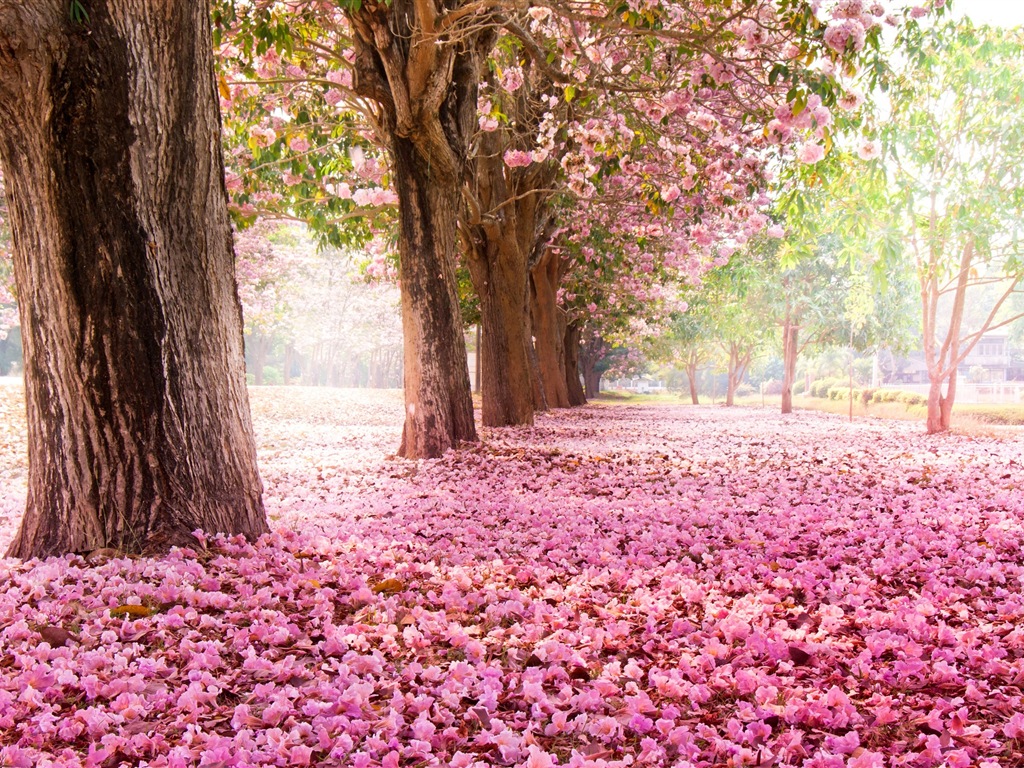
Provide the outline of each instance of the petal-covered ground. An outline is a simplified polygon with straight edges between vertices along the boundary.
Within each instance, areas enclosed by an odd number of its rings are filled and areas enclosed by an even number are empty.
[[[485,431],[483,445],[432,461],[395,460],[402,408],[398,395],[277,389],[252,392],[262,467],[275,532],[255,545],[213,539],[204,553],[178,551],[162,559],[116,559],[94,564],[75,557],[32,563],[0,562],[0,766],[115,765],[574,766],[983,766],[1024,766],[1024,477],[1020,439],[926,438],[917,424],[858,422],[804,412],[788,419],[766,411],[681,407],[594,407],[542,415],[535,428]],[[11,424],[18,390],[3,387],[0,547],[10,542],[24,492],[23,444]]]

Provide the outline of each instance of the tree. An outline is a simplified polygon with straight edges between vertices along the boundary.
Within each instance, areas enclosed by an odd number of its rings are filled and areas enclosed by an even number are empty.
[[[67,0],[1,1],[0,6],[0,155],[9,206],[26,366],[29,462],[27,510],[9,555],[31,557],[108,547],[133,553],[195,543],[194,529],[257,536],[267,530],[244,380],[240,310],[232,272],[232,241],[225,194],[208,9],[205,3],[145,0],[80,5],[70,19]]]
[[[726,406],[734,405],[735,394],[756,352],[768,339],[772,329],[761,310],[766,305],[765,293],[768,289],[767,274],[771,267],[757,247],[752,247],[750,251],[733,254],[727,263],[710,271],[702,280],[701,290],[711,307],[711,323],[712,337],[725,358],[728,378]]]
[[[532,419],[522,366],[533,357],[522,349],[529,322],[510,323],[506,317],[522,304],[528,270],[553,257],[545,241],[550,217],[539,211],[549,200],[546,185],[552,170],[577,197],[586,199],[596,177],[615,172],[626,178],[619,187],[678,214],[713,238],[703,212],[731,207],[749,217],[757,184],[749,183],[764,163],[763,144],[794,142],[813,129],[817,141],[827,140],[826,104],[809,105],[812,90],[832,102],[836,94],[832,77],[809,62],[826,60],[846,65],[878,39],[884,10],[855,3],[837,4],[834,20],[817,13],[816,3],[751,0],[740,4],[655,2],[624,10],[617,4],[569,3],[527,7],[511,2],[344,2],[337,10],[317,2],[269,3],[246,3],[256,21],[233,36],[240,45],[293,60],[278,60],[272,79],[290,93],[269,115],[290,108],[291,95],[303,89],[321,93],[343,125],[354,113],[367,116],[361,134],[371,127],[391,156],[390,183],[400,193],[402,268],[438,285],[402,280],[407,296],[407,362],[417,355],[420,362],[408,367],[406,438],[428,431],[423,444],[435,452],[462,438],[468,384],[454,370],[462,345],[448,324],[436,326],[437,318],[449,314],[454,256],[446,251],[454,190],[467,191],[461,229],[469,252],[477,258],[474,281],[483,292],[484,339],[508,373],[485,388],[485,421],[499,423]],[[558,321],[556,285],[541,285],[531,295],[537,342],[551,346],[535,351],[540,365],[564,357],[564,338],[550,332]],[[303,100],[290,125],[265,129],[251,141],[281,142],[278,128],[309,126],[332,154],[350,140],[312,118]],[[314,167],[326,190],[348,188],[336,178],[347,162],[303,163],[289,157],[298,188],[309,191],[308,171]],[[433,204],[412,195],[412,168],[429,169]],[[478,98],[481,83],[499,72],[507,99]],[[483,140],[475,129],[503,116],[511,129]],[[304,193],[299,205],[336,210],[336,198]],[[560,404],[561,387],[546,370],[547,403]],[[528,182],[505,170],[548,164]],[[627,174],[625,160],[635,147],[643,148],[642,162]],[[410,140],[420,162],[414,165],[399,158]],[[219,20],[234,24],[238,11],[227,1]],[[532,270],[530,279],[557,277],[559,268]],[[762,131],[774,108],[779,131]],[[469,119],[473,105],[484,108],[476,121]],[[634,112],[638,119],[625,127],[624,112]],[[522,233],[535,237],[527,252]],[[405,216],[413,202],[424,210]],[[234,99],[235,86],[224,84]]]
[[[898,61],[889,92],[891,114],[880,131],[891,170],[883,196],[875,195],[876,210],[897,228],[919,283],[924,353],[929,377],[927,432],[948,431],[959,367],[983,335],[1022,316],[1010,308],[1010,298],[1021,290],[1024,273],[1020,235],[1024,209],[1024,32],[975,27],[965,20],[932,26],[912,25],[901,39],[904,56]],[[964,310],[980,290],[996,285],[996,294],[977,324],[967,324]]]

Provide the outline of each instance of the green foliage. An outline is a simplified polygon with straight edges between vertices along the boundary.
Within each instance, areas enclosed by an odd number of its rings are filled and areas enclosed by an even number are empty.
[[[829,391],[841,383],[839,379],[826,377],[813,381],[809,391],[810,396],[820,398],[824,398],[829,397]]]
[[[85,24],[89,23],[90,19],[89,15],[81,0],[70,0],[69,17],[72,22],[79,24]]]

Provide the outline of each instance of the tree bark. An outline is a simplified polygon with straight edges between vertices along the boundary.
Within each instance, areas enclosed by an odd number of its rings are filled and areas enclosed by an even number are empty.
[[[579,359],[582,328],[579,323],[574,321],[566,326],[564,339],[565,361],[564,373],[570,406],[573,407],[585,405],[587,401],[580,377]]]
[[[564,341],[565,327],[564,314],[557,304],[557,292],[561,278],[562,265],[560,255],[553,249],[547,249],[531,270],[531,318],[541,384],[547,405],[551,408],[568,408],[570,404],[564,369]]]
[[[509,168],[503,161],[503,133],[485,132],[479,139],[471,182],[464,187],[467,211],[462,230],[469,269],[475,290],[480,300],[483,331],[483,423],[492,426],[533,424],[535,398],[531,358],[529,263],[540,238],[544,238],[545,209],[556,167],[555,163],[536,163],[524,168]]]
[[[408,458],[436,457],[463,441],[476,441],[476,434],[466,352],[458,300],[454,261],[457,210],[462,200],[458,180],[432,170],[429,160],[418,152],[412,141],[395,136],[392,143],[395,177],[399,198],[400,236],[400,271],[404,348],[404,378],[406,417],[399,454]]]
[[[692,353],[686,364],[685,369],[689,386],[692,405],[699,405],[698,378],[698,359],[696,354]]]
[[[478,128],[477,100],[481,60],[493,42],[493,31],[482,25],[479,30],[452,38],[438,33],[446,9],[434,3],[397,0],[389,3],[348,4],[345,11],[353,29],[355,91],[377,105],[376,126],[380,139],[389,147],[399,204],[399,247],[404,343],[405,424],[399,454],[409,458],[436,457],[463,441],[476,441],[465,343],[457,297],[456,262],[457,221],[470,144]]]
[[[798,342],[799,327],[793,324],[791,318],[787,316],[784,323],[783,332],[783,377],[781,401],[781,413],[786,414],[792,413],[793,407],[793,388],[795,381],[797,360],[799,351]]]
[[[71,21],[66,0],[0,0],[0,152],[10,208],[25,355],[29,466],[26,514],[8,555],[25,558],[108,547],[127,552],[155,552],[174,545],[197,546],[194,529],[255,537],[267,530],[245,386],[241,312],[233,276],[233,252],[225,189],[207,4],[169,0],[111,0],[88,3],[88,22]]]
[[[931,434],[943,433],[950,429],[952,409],[954,404],[957,379],[957,370],[955,369],[946,377],[931,377],[927,405],[926,433]],[[946,386],[945,394],[943,394],[943,386],[944,382]]]

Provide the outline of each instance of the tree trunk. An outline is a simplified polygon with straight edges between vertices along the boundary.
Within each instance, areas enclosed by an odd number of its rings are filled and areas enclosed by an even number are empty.
[[[793,413],[793,388],[795,381],[797,359],[799,350],[798,345],[798,326],[794,325],[787,316],[783,330],[783,357],[784,369],[783,374],[781,410],[783,414]]]
[[[108,547],[127,552],[155,552],[174,545],[196,546],[195,529],[254,537],[267,531],[245,385],[241,314],[234,279],[207,4],[150,0],[88,3],[88,23],[71,22],[66,0],[0,0],[0,151],[10,208],[25,355],[29,466],[26,514],[8,554],[24,558]]]
[[[596,398],[600,393],[600,387],[601,373],[594,364],[583,366],[584,389],[585,397],[588,400]]]
[[[556,166],[539,164],[517,169],[507,167],[503,160],[502,133],[486,132],[479,139],[472,179],[464,187],[466,214],[462,229],[470,275],[480,301],[482,330],[482,422],[490,426],[527,425],[534,423],[534,397],[530,356],[529,287],[528,262],[538,236],[538,217]]]
[[[564,370],[564,335],[565,331],[563,314],[557,303],[557,293],[561,276],[561,260],[555,249],[548,249],[531,271],[531,315],[535,345],[541,382],[545,399],[549,408],[564,408],[570,405]]]
[[[926,430],[928,434],[935,434],[945,432],[950,429],[952,408],[954,403],[957,379],[957,371],[955,367],[948,377],[931,377],[927,405],[927,413]],[[946,392],[943,396],[943,383],[946,383]]]
[[[477,440],[466,352],[457,293],[455,270],[456,213],[461,202],[459,179],[445,176],[418,152],[412,141],[395,135],[392,142],[395,182],[399,198],[400,237],[400,273],[404,347],[404,377],[406,416],[399,455],[409,458],[437,457],[461,442]]]
[[[564,338],[565,360],[564,372],[570,406],[574,407],[585,405],[587,401],[580,377],[579,363],[580,351],[580,344],[582,329],[578,322],[572,322],[567,325]]]
[[[481,348],[477,351],[481,358],[482,421],[485,426],[529,425],[533,423],[533,393],[526,327],[528,307],[526,257],[519,247],[514,234],[496,226],[499,231],[475,240],[469,251],[470,274],[480,302],[482,331]]]
[[[586,344],[580,345],[579,350],[579,364],[583,377],[585,398],[590,399],[597,397],[600,391],[600,381],[602,376],[601,364],[609,354],[610,346],[598,335],[592,334]]]
[[[698,378],[698,362],[693,355],[687,364],[685,369],[688,381],[691,400],[693,405],[699,405]]]
[[[264,334],[253,332],[250,337],[252,344],[252,350],[251,354],[252,362],[252,370],[255,386],[262,386],[264,382],[264,371],[269,344],[269,338]]]
[[[406,417],[399,454],[409,458],[437,457],[462,441],[476,441],[467,358],[457,294],[456,265],[457,217],[471,142],[478,129],[477,111],[481,61],[493,45],[495,31],[486,24],[458,36],[439,33],[445,6],[411,0],[394,0],[388,3],[346,3],[344,12],[352,26],[354,90],[376,105],[375,128],[392,155],[393,181],[399,197],[399,246],[404,342],[404,372]]]
[[[291,384],[291,369],[293,364],[294,354],[294,346],[289,342],[285,344],[284,361],[284,365],[282,375],[283,384],[286,386]]]

